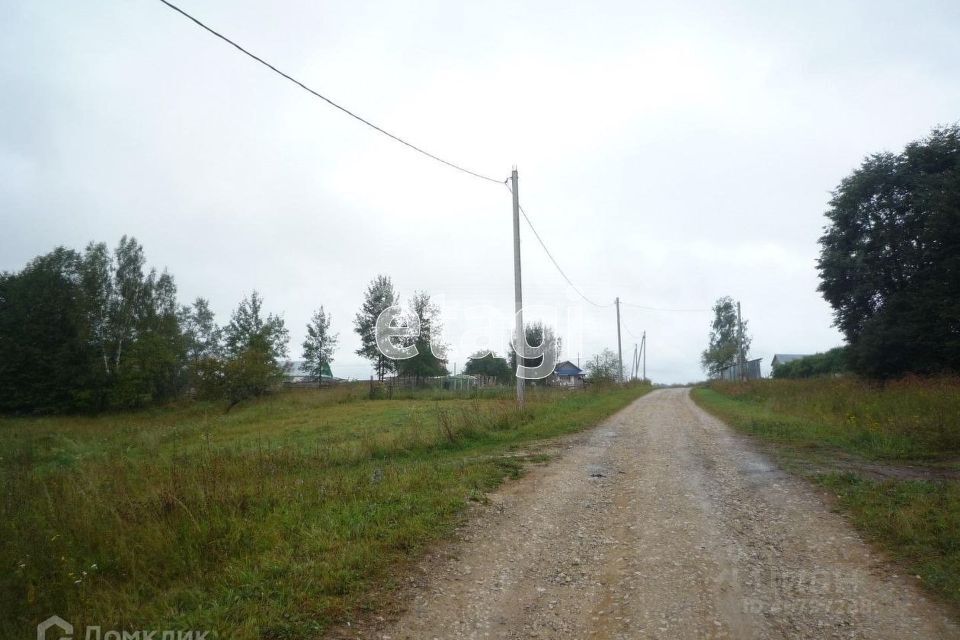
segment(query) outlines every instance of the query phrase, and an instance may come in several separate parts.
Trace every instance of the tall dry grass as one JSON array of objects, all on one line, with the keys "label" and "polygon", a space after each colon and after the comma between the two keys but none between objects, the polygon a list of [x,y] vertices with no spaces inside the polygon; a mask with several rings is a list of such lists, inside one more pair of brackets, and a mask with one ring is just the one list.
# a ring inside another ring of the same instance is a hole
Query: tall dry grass
[{"label": "tall dry grass", "polygon": [[960,468],[960,381],[956,378],[908,378],[883,384],[846,377],[797,380],[767,380],[744,383],[717,383],[693,392],[698,403],[743,431],[773,444],[772,452],[786,468],[805,475],[827,491],[831,501],[847,515],[864,536],[880,546],[903,566],[889,569],[893,572],[905,571],[920,578],[919,583],[952,605],[960,616],[960,485],[955,474]]},{"label": "tall dry grass", "polygon": [[892,459],[931,458],[960,455],[960,379],[953,377],[924,378],[912,377],[881,383],[849,377],[800,380],[766,380],[746,382],[715,382],[710,388],[720,396],[741,403],[738,413],[754,408],[754,414],[748,417],[748,428],[800,439],[814,438],[819,442],[847,448],[857,453],[871,457]]},{"label": "tall dry grass", "polygon": [[529,394],[527,408],[519,412],[509,397],[445,397],[441,399],[367,400],[364,388],[345,388],[312,392],[297,391],[241,406],[225,415],[219,405],[196,404],[94,418],[0,419],[0,618],[0,637],[24,637],[41,620],[55,612],[76,625],[95,624],[107,629],[210,629],[230,638],[315,637],[327,626],[372,605],[375,591],[389,587],[395,568],[453,526],[469,498],[477,499],[520,466],[510,448],[591,425],[644,392],[637,389],[575,394],[538,390]]}]

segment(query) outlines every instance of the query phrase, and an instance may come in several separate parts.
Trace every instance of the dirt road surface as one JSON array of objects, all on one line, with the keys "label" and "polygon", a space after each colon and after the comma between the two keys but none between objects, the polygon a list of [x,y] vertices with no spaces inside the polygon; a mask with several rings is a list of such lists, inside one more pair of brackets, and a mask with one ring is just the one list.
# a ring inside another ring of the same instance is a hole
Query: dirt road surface
[{"label": "dirt road surface", "polygon": [[867,546],[855,532],[805,481],[787,476],[722,423],[694,406],[686,389],[655,391],[569,443],[557,460],[502,488],[462,532],[458,543],[424,561],[407,594],[406,610],[399,619],[354,632],[367,637],[398,639],[519,638],[960,638],[945,609],[921,593],[915,576],[902,575]]}]

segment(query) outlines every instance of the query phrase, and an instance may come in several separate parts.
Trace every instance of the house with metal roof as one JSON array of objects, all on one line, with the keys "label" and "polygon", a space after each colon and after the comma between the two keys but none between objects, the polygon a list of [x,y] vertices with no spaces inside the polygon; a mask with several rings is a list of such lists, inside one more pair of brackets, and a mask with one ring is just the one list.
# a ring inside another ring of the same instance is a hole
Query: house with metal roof
[{"label": "house with metal roof", "polygon": [[[299,384],[306,383],[317,383],[316,379],[311,372],[307,370],[305,361],[288,361],[284,366],[284,376],[287,383]],[[333,377],[329,363],[324,362],[322,372],[323,382],[328,382],[341,381],[342,379]]]},{"label": "house with metal roof", "polygon": [[775,354],[771,362],[771,366],[774,370],[779,366],[790,362],[796,360],[808,357],[809,354]]}]

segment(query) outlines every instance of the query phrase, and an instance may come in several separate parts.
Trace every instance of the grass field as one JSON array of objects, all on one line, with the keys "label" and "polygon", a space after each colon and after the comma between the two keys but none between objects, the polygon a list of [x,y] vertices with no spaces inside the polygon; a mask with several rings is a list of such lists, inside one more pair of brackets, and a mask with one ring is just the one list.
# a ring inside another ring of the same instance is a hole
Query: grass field
[{"label": "grass field", "polygon": [[374,607],[377,596],[389,591],[398,570],[426,545],[451,532],[469,500],[479,500],[506,477],[520,474],[525,459],[516,453],[531,443],[591,426],[647,391],[649,387],[570,393],[534,390],[521,413],[507,394],[467,398],[444,394],[412,394],[405,399],[369,400],[363,387],[342,387],[334,390],[288,392],[223,413],[223,406],[199,403],[142,412],[95,417],[0,418],[0,637],[33,637],[37,622],[55,613],[79,627],[96,624],[106,629],[197,629],[232,638],[307,638]]},{"label": "grass field", "polygon": [[800,380],[766,380],[743,383],[718,383],[694,391],[694,400],[735,427],[767,443],[774,456],[786,469],[805,475],[836,497],[836,504],[868,539],[881,546],[933,591],[960,610],[960,401],[960,379],[908,379],[879,385],[848,378]]}]

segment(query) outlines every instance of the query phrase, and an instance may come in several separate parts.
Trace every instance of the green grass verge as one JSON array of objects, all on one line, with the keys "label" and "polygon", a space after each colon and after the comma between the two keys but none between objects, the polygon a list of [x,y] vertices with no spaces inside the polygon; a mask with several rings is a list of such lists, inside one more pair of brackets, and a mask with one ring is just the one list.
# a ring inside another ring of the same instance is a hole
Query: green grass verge
[{"label": "green grass verge", "polygon": [[[693,398],[699,405],[737,429],[761,440],[785,469],[803,475],[835,496],[837,508],[871,541],[884,549],[927,587],[960,613],[960,482],[939,475],[939,471],[956,469],[960,423],[955,417],[959,396],[956,380],[913,381],[881,387],[852,380],[811,380],[807,381],[762,381],[740,384],[719,384],[693,390]],[[908,464],[912,472],[922,475],[925,468],[930,472],[930,479],[882,479],[856,469]]]},{"label": "green grass verge", "polygon": [[232,638],[306,638],[319,636],[326,627],[372,610],[392,587],[398,570],[426,545],[450,533],[463,514],[465,505],[523,470],[514,450],[595,424],[649,390],[649,386],[579,393],[531,392],[526,410],[518,412],[509,397],[367,400],[363,389],[286,393],[223,413],[222,407],[202,403],[94,418],[64,417],[0,419],[0,616],[0,637],[29,638],[38,622],[55,613],[79,627],[96,624],[106,629],[197,629]]}]

